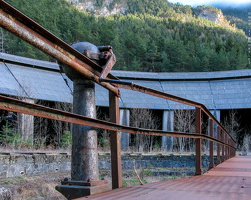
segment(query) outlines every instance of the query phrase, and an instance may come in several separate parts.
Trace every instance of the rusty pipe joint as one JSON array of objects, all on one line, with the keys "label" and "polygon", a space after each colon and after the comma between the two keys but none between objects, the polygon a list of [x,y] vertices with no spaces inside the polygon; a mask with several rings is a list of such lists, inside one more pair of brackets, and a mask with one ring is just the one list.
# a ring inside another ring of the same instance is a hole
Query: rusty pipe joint
[{"label": "rusty pipe joint", "polygon": [[100,52],[99,59],[99,63],[101,66],[105,66],[107,63],[109,59],[113,54],[112,47],[109,45],[105,45],[107,46],[100,46],[96,47],[98,48]]},{"label": "rusty pipe joint", "polygon": [[[78,51],[82,54],[84,55],[98,64],[102,66],[105,68],[111,56],[114,55],[112,51],[112,47],[110,45],[102,46],[96,46],[88,42],[76,42],[71,45],[71,47]],[[83,79],[83,75],[82,75],[75,70],[70,67],[65,65],[61,65],[62,68],[65,73],[71,80],[78,79]]]}]

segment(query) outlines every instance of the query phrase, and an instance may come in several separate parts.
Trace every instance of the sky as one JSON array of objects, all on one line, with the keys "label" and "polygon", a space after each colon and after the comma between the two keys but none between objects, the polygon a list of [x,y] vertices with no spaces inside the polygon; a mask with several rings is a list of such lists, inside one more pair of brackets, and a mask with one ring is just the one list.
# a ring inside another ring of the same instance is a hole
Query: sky
[{"label": "sky", "polygon": [[167,0],[172,3],[177,3],[177,2],[182,4],[185,5],[197,6],[198,5],[205,5],[220,4],[218,3],[222,4],[226,4],[233,5],[233,6],[240,5],[246,3],[251,3],[251,0],[225,0],[220,2],[219,0]]}]

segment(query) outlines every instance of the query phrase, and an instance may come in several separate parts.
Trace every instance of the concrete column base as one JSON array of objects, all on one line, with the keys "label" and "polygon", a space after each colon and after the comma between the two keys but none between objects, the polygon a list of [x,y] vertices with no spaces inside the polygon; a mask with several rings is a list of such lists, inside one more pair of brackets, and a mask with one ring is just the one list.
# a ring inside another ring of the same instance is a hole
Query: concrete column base
[{"label": "concrete column base", "polygon": [[69,200],[83,197],[100,193],[112,190],[112,186],[111,185],[107,180],[91,181],[84,182],[82,181],[70,181],[66,180],[61,182],[62,185],[60,185],[56,186],[56,190],[60,192],[62,194]]}]

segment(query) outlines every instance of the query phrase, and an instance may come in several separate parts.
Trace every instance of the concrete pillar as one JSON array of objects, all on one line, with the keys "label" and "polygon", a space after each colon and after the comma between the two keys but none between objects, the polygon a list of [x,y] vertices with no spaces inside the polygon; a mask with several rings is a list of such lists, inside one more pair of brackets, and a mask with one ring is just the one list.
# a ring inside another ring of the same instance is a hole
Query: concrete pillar
[{"label": "concrete pillar", "polygon": [[[130,111],[127,109],[120,109],[120,124],[122,125],[129,126],[130,115]],[[130,138],[130,134],[128,133],[121,133],[121,150],[123,151],[127,151],[129,147]]]},{"label": "concrete pillar", "polygon": [[[163,110],[162,126],[162,130],[167,131],[173,131],[174,129],[174,111],[169,110],[167,111],[168,110],[164,111]],[[162,151],[169,151],[169,152],[173,150],[173,137],[165,136],[163,136],[162,139]]]},{"label": "concrete pillar", "polygon": [[[211,114],[220,122],[220,116],[221,118],[220,114],[220,110],[210,110]],[[218,131],[217,126],[214,122],[214,138],[217,138],[217,129]]]},{"label": "concrete pillar", "polygon": [[[71,176],[72,180],[77,181],[86,181],[89,179],[94,180],[98,180],[99,176],[98,171],[98,163],[97,140],[97,134],[96,129],[92,127],[74,124],[72,126],[72,153]],[[72,82],[74,83],[73,100],[73,112],[77,114],[83,115],[87,117],[96,118],[95,90],[95,86],[93,82],[88,80],[80,79],[76,79]]]},{"label": "concrete pillar", "polygon": [[[21,133],[22,139],[22,140],[26,141],[28,140],[32,142],[33,145],[34,133],[34,117],[33,115],[29,115],[21,113],[18,113],[18,128],[20,135]],[[34,101],[35,100],[26,98],[27,99],[21,99],[24,101],[30,103],[34,103]]]}]

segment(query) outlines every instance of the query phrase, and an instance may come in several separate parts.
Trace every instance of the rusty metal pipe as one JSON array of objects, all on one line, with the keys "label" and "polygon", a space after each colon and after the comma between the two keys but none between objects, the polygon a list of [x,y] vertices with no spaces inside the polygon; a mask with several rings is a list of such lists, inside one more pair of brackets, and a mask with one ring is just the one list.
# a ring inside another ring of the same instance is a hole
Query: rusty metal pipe
[{"label": "rusty metal pipe", "polygon": [[[35,27],[43,30],[38,31],[34,30],[22,23],[12,15],[5,12],[4,8],[8,7],[8,12],[19,12],[3,1],[0,1],[1,10],[0,11],[0,26],[9,31],[15,35],[26,41],[35,47],[39,49],[45,53],[55,58],[59,61],[71,67],[77,71],[82,74],[87,78],[99,84],[109,90],[113,92],[119,97],[119,92],[118,88],[111,84],[105,82],[101,83],[99,80],[99,75],[97,71],[93,69],[90,65],[86,64],[87,59],[89,63],[93,62],[86,58],[85,57],[85,62],[79,59],[74,55],[79,53],[74,52],[71,47],[64,44],[64,49],[59,45],[55,44],[55,41],[53,42],[44,37],[40,32],[51,35],[51,37],[59,43],[64,43],[59,39],[54,35],[47,32],[38,25]],[[32,22],[36,25],[36,23],[31,20],[27,17],[22,15],[22,13],[18,13],[19,17],[26,18]],[[73,54],[68,51],[66,50],[71,48],[71,51],[75,53]],[[93,65],[97,67],[96,64]]]},{"label": "rusty metal pipe", "polygon": [[45,118],[51,119],[73,123],[109,130],[111,131],[124,132],[135,134],[151,135],[158,136],[170,136],[177,137],[198,138],[203,139],[215,142],[219,144],[228,146],[235,150],[236,149],[233,145],[225,144],[219,140],[211,137],[207,135],[198,134],[194,133],[174,132],[169,131],[153,130],[139,128],[131,127],[120,125],[105,121],[91,118],[55,109],[22,101],[7,97],[0,95],[0,109],[16,112],[37,116]]},{"label": "rusty metal pipe", "polygon": [[[115,80],[116,81],[110,80],[110,82],[111,82],[115,84],[120,88],[122,88],[136,91],[154,96],[161,98],[162,98],[177,102],[191,106],[198,108],[199,108],[216,123],[231,139],[235,144],[235,140],[233,138],[220,123],[204,105],[200,103],[190,100],[184,98],[169,94],[159,91],[146,87],[139,85],[133,83]],[[107,79],[102,79],[102,81],[107,82],[109,82],[109,80]]]},{"label": "rusty metal pipe", "polygon": [[[121,155],[121,151],[120,136],[120,132],[114,131],[110,131],[110,135],[111,155],[111,165],[112,183],[112,187],[113,189],[122,187],[122,174]],[[110,121],[114,123],[119,124],[120,120],[119,101],[118,97],[116,97],[113,93],[109,92],[109,111]]]},{"label": "rusty metal pipe", "polygon": [[[97,132],[95,127],[79,125],[80,124],[72,124],[72,150],[71,175],[71,179],[75,181],[86,181],[89,179],[94,180],[98,180],[98,162],[97,139]],[[80,79],[73,80],[74,85],[73,98],[73,113],[91,118],[96,120],[96,114],[95,91],[95,85],[93,81]]]},{"label": "rusty metal pipe", "polygon": [[[99,76],[102,68],[75,50],[32,20],[18,11],[2,0],[0,0],[0,26],[8,30],[22,39],[26,41],[48,54],[54,57],[65,64],[70,66],[81,73],[87,78],[94,81],[104,87],[108,89],[114,93],[119,96],[119,89],[112,84],[105,83],[108,81],[100,83]],[[236,143],[233,138],[215,118],[208,110],[204,105],[196,102],[165,93],[148,88],[138,85],[134,84],[126,85],[121,82],[114,84],[120,87],[141,92],[155,96],[167,99],[181,103],[199,108],[209,116],[218,126],[223,132],[229,136],[234,144]],[[114,79],[118,79],[118,78],[108,73],[108,78]],[[180,135],[175,135],[175,137],[180,137]],[[141,132],[137,132],[137,134],[141,134]],[[236,148],[231,145],[234,150]],[[154,131],[150,134],[155,134]],[[206,139],[201,137],[196,137],[199,138]],[[210,141],[216,141],[214,139]]]},{"label": "rusty metal pipe", "polygon": [[[197,138],[195,142],[196,146],[195,148],[196,154],[196,170],[195,175],[201,175],[202,173],[202,155],[201,157],[202,153],[202,142],[200,138]],[[196,132],[201,135],[202,133],[202,113],[200,108],[196,108]]]},{"label": "rusty metal pipe", "polygon": [[[48,54],[54,57],[65,64],[70,66],[85,76],[89,79],[94,81],[104,87],[115,93],[118,97],[120,95],[118,88],[111,84],[105,83],[109,81],[100,82],[97,72],[101,72],[102,68],[83,55],[76,51],[68,45],[32,20],[2,0],[0,0],[0,7],[1,8],[0,15],[0,25],[4,28],[38,48]],[[209,116],[231,139],[235,142],[233,138],[217,120],[204,105],[196,102],[171,95],[167,94],[138,85],[135,84],[125,85],[121,82],[122,83],[116,83],[119,87],[134,90],[174,101],[199,108]],[[118,78],[108,73],[108,78],[117,79]]]},{"label": "rusty metal pipe", "polygon": [[[210,148],[209,152],[210,160],[209,169],[212,169],[214,166],[214,144],[211,140],[210,143],[210,147],[208,148]],[[213,137],[214,137],[214,133],[213,120],[211,119],[209,119],[209,128],[210,136]]]}]

